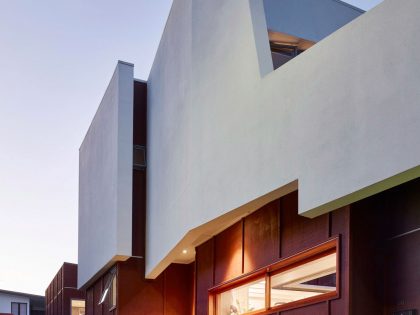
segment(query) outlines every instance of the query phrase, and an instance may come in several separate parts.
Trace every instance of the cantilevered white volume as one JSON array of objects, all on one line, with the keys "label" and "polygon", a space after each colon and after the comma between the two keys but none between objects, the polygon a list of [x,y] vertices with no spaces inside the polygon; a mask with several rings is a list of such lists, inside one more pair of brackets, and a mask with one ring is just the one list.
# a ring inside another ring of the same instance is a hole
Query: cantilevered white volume
[{"label": "cantilevered white volume", "polygon": [[148,145],[146,271],[148,277],[154,278],[170,263],[176,261],[188,262],[194,259],[194,247],[263,204],[297,188],[299,192],[299,213],[309,217],[314,217],[419,176],[420,94],[420,0],[388,0],[341,28],[273,72],[262,0],[235,1],[225,0],[203,1],[175,0],[155,60],[148,82]]},{"label": "cantilevered white volume", "polygon": [[132,181],[133,147],[133,65],[119,61],[90,127],[80,148],[79,165],[79,201],[78,286],[83,287],[92,282],[103,269],[107,268],[117,260],[126,260],[132,253]]}]

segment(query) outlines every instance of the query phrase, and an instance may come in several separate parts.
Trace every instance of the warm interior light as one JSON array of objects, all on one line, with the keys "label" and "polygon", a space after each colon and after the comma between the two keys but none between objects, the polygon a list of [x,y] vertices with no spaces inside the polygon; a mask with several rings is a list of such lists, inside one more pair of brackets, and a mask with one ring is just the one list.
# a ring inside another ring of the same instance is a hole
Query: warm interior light
[{"label": "warm interior light", "polygon": [[331,254],[277,274],[271,277],[271,306],[282,305],[291,302],[314,296],[320,295],[326,293],[336,291],[336,253]]},{"label": "warm interior light", "polygon": [[188,250],[187,252],[187,249],[185,249],[181,252],[184,254],[187,254]]},{"label": "warm interior light", "polygon": [[83,300],[71,300],[71,306],[73,307],[80,308],[84,308],[85,306],[85,301]]},{"label": "warm interior light", "polygon": [[[269,309],[267,307],[277,307],[289,303],[335,292],[337,289],[337,252],[331,252],[314,259],[297,264],[292,267],[275,270],[268,273],[263,277],[227,290],[217,294],[216,299],[216,315],[233,314],[247,314]],[[266,297],[268,293],[270,289],[270,305],[268,306]],[[266,285],[266,278],[270,279],[269,288]]]},{"label": "warm interior light", "polygon": [[85,315],[85,301],[83,300],[71,300],[71,315]]},{"label": "warm interior light", "polygon": [[315,45],[314,41],[309,40],[284,33],[268,30],[269,39],[270,43],[274,44],[291,46],[295,46],[299,49],[302,50],[306,50]]},{"label": "warm interior light", "polygon": [[217,314],[246,314],[250,312],[254,312],[265,308],[265,279],[260,279],[258,280],[244,285],[224,292],[218,295],[217,304]]}]

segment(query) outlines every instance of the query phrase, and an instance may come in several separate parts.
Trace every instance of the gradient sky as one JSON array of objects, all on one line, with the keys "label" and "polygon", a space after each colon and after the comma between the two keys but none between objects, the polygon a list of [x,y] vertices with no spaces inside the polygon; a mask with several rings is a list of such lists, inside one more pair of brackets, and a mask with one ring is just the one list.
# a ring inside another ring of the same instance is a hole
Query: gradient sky
[{"label": "gradient sky", "polygon": [[[78,155],[79,147],[105,90],[118,59],[135,63],[135,78],[147,79],[172,1],[163,0],[0,0],[0,289],[42,294],[56,272],[64,261],[77,262]],[[367,10],[382,0],[354,0],[349,3]]]}]

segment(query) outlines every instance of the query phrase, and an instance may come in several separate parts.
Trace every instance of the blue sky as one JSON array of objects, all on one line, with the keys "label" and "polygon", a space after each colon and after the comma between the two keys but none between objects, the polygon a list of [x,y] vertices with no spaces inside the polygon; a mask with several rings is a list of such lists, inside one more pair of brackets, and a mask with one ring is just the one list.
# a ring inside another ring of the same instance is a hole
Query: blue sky
[{"label": "blue sky", "polygon": [[[22,0],[1,0],[0,5],[0,238],[0,289],[4,289],[42,294],[55,273],[64,261],[77,262],[78,152],[79,147],[105,90],[118,59],[135,63],[135,77],[146,80],[171,6],[171,0],[88,0],[42,0],[38,1]],[[377,4],[381,0],[356,0],[348,2],[367,10]]]},{"label": "blue sky", "polygon": [[367,11],[368,10],[369,10],[384,0],[348,0],[350,1],[343,0],[343,1],[353,5]]}]

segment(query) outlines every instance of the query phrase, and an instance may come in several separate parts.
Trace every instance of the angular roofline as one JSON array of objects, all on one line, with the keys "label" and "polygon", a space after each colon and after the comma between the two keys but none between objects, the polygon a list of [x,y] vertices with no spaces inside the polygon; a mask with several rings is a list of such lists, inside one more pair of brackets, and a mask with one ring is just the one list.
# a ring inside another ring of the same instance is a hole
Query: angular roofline
[{"label": "angular roofline", "polygon": [[[154,66],[158,52],[162,42],[163,36],[167,28],[168,22],[172,13],[174,6],[174,2],[177,0],[173,0],[166,20],[158,45],[156,49],[155,55],[146,80],[144,81],[148,82],[150,78],[150,75]],[[342,5],[359,12],[361,13],[365,13],[366,11],[341,0],[330,0]]]},{"label": "angular roofline", "polygon": [[31,297],[36,298],[45,298],[45,296],[43,295],[39,295],[27,293],[22,292],[12,291],[0,289],[0,294],[4,294],[15,295],[23,296],[31,298]]},{"label": "angular roofline", "polygon": [[366,11],[362,9],[352,5],[348,3],[341,0],[331,0],[333,1],[345,6],[346,6],[352,9],[361,13],[365,13]]},{"label": "angular roofline", "polygon": [[119,64],[125,65],[128,66],[133,67],[133,73],[134,71],[134,64],[132,63],[120,60],[118,60],[115,66],[110,79],[108,83],[97,108],[92,118],[88,128],[85,134],[79,147],[79,151],[80,151],[81,147],[86,139],[87,136],[91,128],[93,122],[98,113],[100,106],[103,100],[104,100],[105,94],[109,87],[111,83],[113,77],[117,70]]}]

